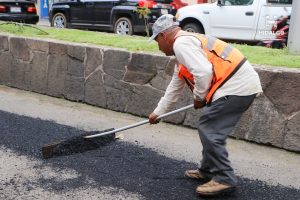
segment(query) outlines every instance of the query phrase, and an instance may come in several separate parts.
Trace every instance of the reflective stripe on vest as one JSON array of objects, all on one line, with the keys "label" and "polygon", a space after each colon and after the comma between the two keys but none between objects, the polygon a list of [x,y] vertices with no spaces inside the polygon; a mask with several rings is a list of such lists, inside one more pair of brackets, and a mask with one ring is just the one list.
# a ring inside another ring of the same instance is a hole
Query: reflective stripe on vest
[{"label": "reflective stripe on vest", "polygon": [[[217,89],[221,87],[241,66],[245,63],[246,59],[240,52],[240,51],[225,42],[210,36],[209,36],[181,31],[176,37],[177,38],[181,36],[193,36],[200,40],[203,49],[207,55],[208,60],[212,64],[213,68],[213,76],[210,88],[206,97],[206,102],[209,103],[212,101],[212,98]],[[180,64],[179,67],[179,72],[178,74],[179,78],[184,79],[188,84],[191,89],[190,83],[194,83],[194,79],[192,74],[188,70],[186,67]]]}]

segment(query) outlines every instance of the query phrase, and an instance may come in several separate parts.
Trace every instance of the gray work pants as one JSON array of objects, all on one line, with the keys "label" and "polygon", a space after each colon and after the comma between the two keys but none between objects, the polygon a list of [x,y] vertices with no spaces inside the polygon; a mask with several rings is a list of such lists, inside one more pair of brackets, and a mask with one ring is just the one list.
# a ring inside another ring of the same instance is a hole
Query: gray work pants
[{"label": "gray work pants", "polygon": [[203,146],[202,155],[202,159],[201,164],[199,169],[202,174],[208,178],[211,178],[217,182],[232,185],[234,186],[237,185],[237,179],[234,173],[229,160],[228,159],[228,153],[226,149],[226,140],[239,120],[242,115],[249,107],[255,98],[256,94],[248,96],[229,96],[223,97],[213,102],[209,105],[203,108],[203,115],[200,117],[198,129],[199,135]]}]

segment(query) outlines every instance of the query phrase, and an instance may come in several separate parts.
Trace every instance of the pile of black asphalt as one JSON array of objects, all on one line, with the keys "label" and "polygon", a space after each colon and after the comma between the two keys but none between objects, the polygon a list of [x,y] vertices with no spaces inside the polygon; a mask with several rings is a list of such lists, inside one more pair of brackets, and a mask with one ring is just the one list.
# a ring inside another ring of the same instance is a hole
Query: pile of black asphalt
[{"label": "pile of black asphalt", "polygon": [[[86,186],[84,180],[88,177],[95,181],[88,186],[100,189],[104,187],[110,187],[119,188],[129,192],[141,195],[144,199],[155,200],[161,199],[166,200],[182,200],[205,199],[195,194],[195,189],[200,182],[183,178],[183,174],[186,169],[196,168],[198,164],[175,160],[159,154],[150,149],[144,148],[135,144],[119,141],[113,142],[98,149],[76,154],[45,159],[42,158],[41,147],[45,144],[58,139],[64,139],[85,133],[83,131],[75,128],[57,124],[53,122],[21,116],[5,112],[0,111],[0,145],[12,150],[18,154],[37,159],[42,161],[40,166],[34,167],[52,166],[58,169],[74,169],[80,176],[62,181],[52,180],[41,180],[37,183],[29,183],[37,185],[48,191],[61,192]],[[265,182],[239,177],[239,188],[232,196],[221,196],[220,199],[255,200],[265,199],[272,200],[277,200],[282,199],[293,200],[300,199],[300,191],[296,189],[282,186],[280,185],[272,186]],[[5,185],[0,185],[0,188],[4,189]]]},{"label": "pile of black asphalt", "polygon": [[42,146],[42,155],[45,159],[54,157],[61,156],[69,155],[75,153],[82,153],[86,151],[93,150],[100,148],[110,143],[115,141],[116,133],[93,138],[85,138],[85,136],[89,136],[114,130],[113,128],[109,129],[108,129],[100,131],[92,131],[86,132],[78,136],[74,136],[60,141],[56,141]]}]

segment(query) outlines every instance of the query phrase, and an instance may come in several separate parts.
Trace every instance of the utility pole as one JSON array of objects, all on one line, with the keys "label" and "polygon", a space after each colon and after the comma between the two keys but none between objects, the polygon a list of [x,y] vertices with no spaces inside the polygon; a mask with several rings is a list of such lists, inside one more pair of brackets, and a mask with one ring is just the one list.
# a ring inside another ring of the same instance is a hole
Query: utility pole
[{"label": "utility pole", "polygon": [[292,10],[289,28],[288,43],[288,45],[289,53],[294,54],[300,54],[300,0],[293,0],[292,6]]}]

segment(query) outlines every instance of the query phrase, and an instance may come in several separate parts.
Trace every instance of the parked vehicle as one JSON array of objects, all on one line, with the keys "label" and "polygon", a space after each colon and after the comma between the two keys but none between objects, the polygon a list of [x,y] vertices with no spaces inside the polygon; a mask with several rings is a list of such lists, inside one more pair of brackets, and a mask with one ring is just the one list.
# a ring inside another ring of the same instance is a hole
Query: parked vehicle
[{"label": "parked vehicle", "polygon": [[137,11],[137,7],[146,7],[152,12],[148,15],[149,29],[157,18],[163,14],[175,14],[176,12],[175,8],[171,4],[172,0],[100,0],[60,0],[53,3],[49,13],[49,19],[52,26],[58,28],[79,28],[94,29],[108,31],[113,31],[118,34],[127,35],[131,35],[138,32],[145,32],[145,26],[144,19],[140,17]]},{"label": "parked vehicle", "polygon": [[33,0],[32,1],[28,0],[0,0],[0,20],[5,21],[21,22],[22,23],[36,24],[39,20],[39,16],[37,15],[37,11]]},{"label": "parked vehicle", "polygon": [[275,22],[272,28],[272,32],[276,34],[276,38],[272,40],[264,40],[258,43],[257,45],[260,46],[264,46],[270,48],[275,48],[279,49],[283,48],[287,46],[289,29],[290,20],[290,16],[284,16],[286,17],[282,17]]},{"label": "parked vehicle", "polygon": [[181,26],[185,31],[204,33],[223,39],[245,41],[254,41],[271,40],[276,38],[276,33],[272,32],[272,27],[276,20],[283,16],[287,16],[290,15],[292,6],[292,0],[219,0],[217,2],[210,4],[203,4],[187,6],[178,10],[177,16]]}]

